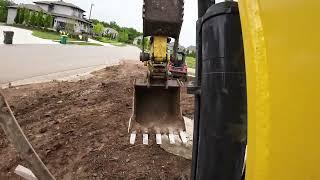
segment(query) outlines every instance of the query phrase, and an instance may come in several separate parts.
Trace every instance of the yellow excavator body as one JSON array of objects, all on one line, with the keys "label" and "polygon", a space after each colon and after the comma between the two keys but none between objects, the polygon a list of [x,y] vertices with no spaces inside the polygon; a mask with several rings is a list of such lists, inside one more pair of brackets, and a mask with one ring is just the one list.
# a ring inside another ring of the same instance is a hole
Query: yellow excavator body
[{"label": "yellow excavator body", "polygon": [[151,48],[151,52],[152,52],[154,57],[154,61],[157,63],[167,62],[168,61],[167,56],[167,41],[168,37],[162,36],[154,36],[153,38],[153,42]]},{"label": "yellow excavator body", "polygon": [[320,33],[320,10],[320,1],[314,0],[239,0],[240,12],[245,48],[248,97],[248,141],[247,180],[320,180],[319,166],[320,158],[320,143],[319,139],[320,125],[319,109],[320,95]]}]

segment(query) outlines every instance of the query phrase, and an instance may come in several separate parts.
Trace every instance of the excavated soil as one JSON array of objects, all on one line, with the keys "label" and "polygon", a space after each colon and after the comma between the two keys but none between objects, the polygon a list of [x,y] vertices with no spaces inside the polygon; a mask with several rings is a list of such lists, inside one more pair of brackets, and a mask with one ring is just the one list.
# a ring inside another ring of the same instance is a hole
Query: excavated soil
[{"label": "excavated soil", "polygon": [[[144,76],[146,68],[128,61],[118,66],[109,67],[93,73],[93,78],[76,82],[53,82],[16,87],[4,90],[7,99],[15,115],[26,135],[44,162],[57,179],[184,179],[188,179],[191,167],[190,161],[168,153],[153,143],[148,146],[138,144],[129,146],[129,136],[127,132],[127,127],[132,108],[133,82],[135,78]],[[27,166],[6,138],[4,133],[0,128],[0,179],[21,179],[13,173],[15,167],[19,164]],[[181,101],[184,115],[192,118],[193,110],[193,98],[183,88]]]}]

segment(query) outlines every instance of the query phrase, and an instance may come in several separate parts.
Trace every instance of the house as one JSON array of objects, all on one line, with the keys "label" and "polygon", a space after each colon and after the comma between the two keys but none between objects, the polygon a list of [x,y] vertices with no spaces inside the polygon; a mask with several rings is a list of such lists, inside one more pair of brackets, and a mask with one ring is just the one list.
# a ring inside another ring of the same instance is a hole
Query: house
[{"label": "house", "polygon": [[187,53],[189,54],[196,53],[196,46],[189,46],[187,49]]},{"label": "house", "polygon": [[[173,52],[174,42],[170,42],[172,43],[169,43],[168,48],[168,50],[171,54]],[[185,51],[186,48],[180,45],[179,44],[178,51]]]},{"label": "house", "polygon": [[135,38],[134,39],[133,44],[136,45],[140,45],[142,42],[143,36],[141,36],[143,35],[139,36]]},{"label": "house", "polygon": [[111,38],[112,39],[116,39],[119,35],[118,31],[115,30],[115,29],[107,27],[107,28],[104,29],[103,36],[107,36]]},{"label": "house", "polygon": [[9,6],[8,9],[7,24],[13,24],[15,18],[17,14],[17,8],[24,8],[28,9],[32,11],[40,12],[41,11],[45,14],[52,15],[54,19],[53,22],[52,28],[56,30],[61,30],[65,29],[66,25],[70,24],[74,25],[74,33],[92,33],[92,22],[85,18],[85,11],[81,8],[71,3],[68,3],[62,0],[57,1],[35,1],[34,4],[22,4],[13,6]]},{"label": "house", "polygon": [[31,11],[36,12],[40,12],[44,10],[40,7],[36,5],[32,4],[22,4],[18,5],[8,6],[8,9],[7,22],[5,23],[10,24],[14,24],[14,21],[17,14],[17,9],[20,8],[25,8],[30,10]]}]

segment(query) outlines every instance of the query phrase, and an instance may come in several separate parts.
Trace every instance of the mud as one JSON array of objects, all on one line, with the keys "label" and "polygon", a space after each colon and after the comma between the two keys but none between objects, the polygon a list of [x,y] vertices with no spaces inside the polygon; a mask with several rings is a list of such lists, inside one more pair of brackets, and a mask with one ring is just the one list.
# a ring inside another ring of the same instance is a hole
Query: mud
[{"label": "mud", "polygon": [[[16,117],[25,133],[44,162],[57,179],[175,179],[188,179],[191,170],[191,162],[181,157],[175,156],[166,152],[157,145],[146,146],[139,144],[129,146],[129,136],[127,132],[128,121],[130,117],[132,108],[133,83],[134,79],[145,75],[146,69],[136,64],[127,62],[117,66],[110,67],[93,73],[93,78],[76,82],[54,82],[21,86],[4,90],[6,96]],[[26,165],[6,138],[2,130],[0,130],[0,179],[21,179],[12,173],[17,164]],[[192,117],[193,111],[193,97],[187,94],[184,88],[181,98],[181,102],[184,116]]]}]

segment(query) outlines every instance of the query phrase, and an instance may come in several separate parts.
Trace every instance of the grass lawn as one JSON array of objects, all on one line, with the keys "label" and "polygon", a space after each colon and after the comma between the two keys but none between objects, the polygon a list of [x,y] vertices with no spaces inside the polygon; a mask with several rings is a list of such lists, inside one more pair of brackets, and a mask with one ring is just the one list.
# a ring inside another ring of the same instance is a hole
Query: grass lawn
[{"label": "grass lawn", "polygon": [[187,64],[189,68],[191,68],[195,69],[196,63],[196,59],[193,57],[187,56],[186,59]]},{"label": "grass lawn", "polygon": [[104,46],[102,45],[97,43],[83,42],[67,42],[67,44],[78,45],[82,45],[97,46]]},{"label": "grass lawn", "polygon": [[98,39],[97,40],[104,43],[108,43],[115,46],[121,46],[119,47],[126,46],[126,44],[113,40],[108,39],[108,38],[103,37]]},{"label": "grass lawn", "polygon": [[[61,35],[57,33],[53,32],[41,31],[37,30],[33,30],[32,35],[36,37],[38,37],[43,39],[56,40],[60,40]],[[71,38],[68,38],[68,40],[75,41],[79,41],[79,40]]]}]

